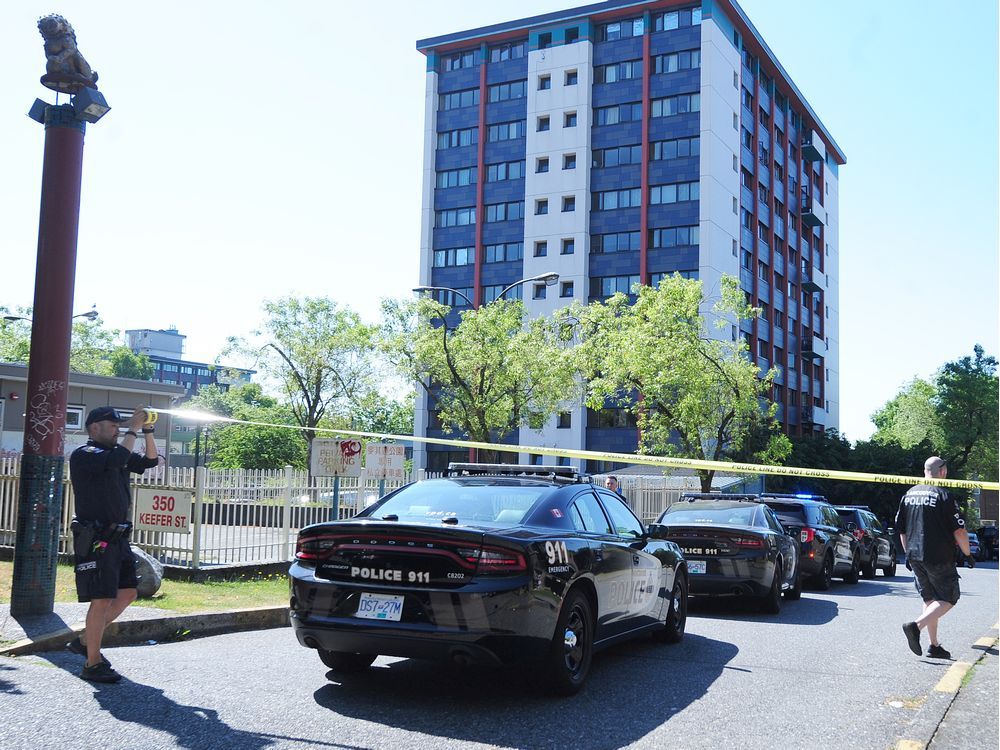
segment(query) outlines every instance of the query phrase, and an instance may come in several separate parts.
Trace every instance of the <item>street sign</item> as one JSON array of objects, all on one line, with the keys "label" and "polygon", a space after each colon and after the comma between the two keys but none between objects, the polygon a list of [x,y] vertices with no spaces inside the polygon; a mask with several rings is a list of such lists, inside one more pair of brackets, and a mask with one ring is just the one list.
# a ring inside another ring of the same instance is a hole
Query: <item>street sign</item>
[{"label": "street sign", "polygon": [[136,495],[135,529],[139,530],[178,533],[190,533],[190,521],[193,493],[163,488],[159,489],[138,489]]},{"label": "street sign", "polygon": [[361,473],[361,458],[362,442],[354,440],[314,439],[312,446],[312,453],[311,472],[313,476],[360,477]]},{"label": "street sign", "polygon": [[365,473],[367,480],[397,480],[401,481],[405,479],[404,470],[405,446],[398,444],[374,443],[368,443],[366,447],[365,468]]}]

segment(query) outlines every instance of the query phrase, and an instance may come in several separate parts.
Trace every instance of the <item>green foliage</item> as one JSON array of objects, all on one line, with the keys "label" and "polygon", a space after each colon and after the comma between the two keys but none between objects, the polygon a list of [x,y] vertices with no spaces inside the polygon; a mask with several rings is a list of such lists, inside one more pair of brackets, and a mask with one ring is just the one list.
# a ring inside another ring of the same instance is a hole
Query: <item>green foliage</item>
[{"label": "green foliage", "polygon": [[401,401],[386,397],[377,390],[373,389],[358,398],[351,411],[350,427],[359,431],[403,435],[413,435],[415,394],[413,390],[408,391]]},{"label": "green foliage", "polygon": [[436,401],[439,419],[445,429],[466,434],[474,441],[500,441],[517,427],[541,428],[546,420],[577,391],[570,354],[551,319],[537,318],[526,320],[523,304],[518,300],[500,300],[462,313],[459,325],[452,329],[445,323],[449,308],[429,298],[406,301],[384,301],[380,348],[402,377],[424,388]]},{"label": "green foliage", "polygon": [[[759,377],[759,367],[748,359],[744,340],[730,341],[728,334],[715,338],[707,335],[707,325],[700,312],[705,301],[701,283],[675,275],[664,279],[656,289],[639,286],[634,304],[621,292],[605,301],[569,309],[566,320],[579,318],[582,338],[575,356],[587,385],[587,404],[596,410],[612,404],[628,409],[636,415],[641,434],[640,451],[650,454],[724,461],[749,454],[757,460],[780,464],[791,448],[787,438],[775,429],[773,418],[777,407],[773,403],[761,410],[777,371]],[[723,277],[721,298],[712,310],[719,329],[756,316],[758,311],[746,306],[735,278]],[[714,471],[698,471],[704,492],[710,489]]]},{"label": "green foliage", "polygon": [[134,353],[127,346],[119,346],[110,351],[109,364],[111,374],[116,377],[129,378],[141,380],[151,380],[154,373],[154,367],[147,355]]},{"label": "green foliage", "polygon": [[871,439],[881,444],[896,443],[906,449],[923,441],[937,442],[940,438],[937,411],[933,402],[936,395],[936,388],[932,383],[915,377],[902,390],[871,417],[877,428]]}]

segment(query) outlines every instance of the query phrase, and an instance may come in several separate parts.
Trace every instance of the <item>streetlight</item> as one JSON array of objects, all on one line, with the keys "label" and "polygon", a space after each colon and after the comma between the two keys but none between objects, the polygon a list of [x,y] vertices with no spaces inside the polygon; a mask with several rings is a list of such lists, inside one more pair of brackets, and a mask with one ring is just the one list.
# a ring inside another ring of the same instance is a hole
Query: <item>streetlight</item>
[{"label": "streetlight", "polygon": [[[96,309],[96,305],[89,311],[71,316],[71,318],[85,318],[90,321],[94,321],[99,317],[99,313]],[[15,315],[5,315],[1,317],[5,321],[16,321],[20,320],[28,322],[32,322],[32,318]]]},{"label": "streetlight", "polygon": [[[504,288],[496,297],[493,301],[501,300],[506,293],[515,287],[526,283],[535,282],[544,282],[546,286],[551,286],[556,284],[559,279],[559,274],[555,272],[547,272],[535,276],[518,280]],[[475,307],[474,302],[464,293],[454,288],[439,286],[421,286],[411,290],[416,293],[420,293],[436,291],[441,291],[450,292],[465,299],[468,303],[470,307]]]},{"label": "streetlight", "polygon": [[454,288],[438,286],[422,286],[413,289],[412,291],[416,293],[421,293],[437,291],[441,291],[450,292],[465,299],[471,308],[475,306],[472,300],[464,293]]}]

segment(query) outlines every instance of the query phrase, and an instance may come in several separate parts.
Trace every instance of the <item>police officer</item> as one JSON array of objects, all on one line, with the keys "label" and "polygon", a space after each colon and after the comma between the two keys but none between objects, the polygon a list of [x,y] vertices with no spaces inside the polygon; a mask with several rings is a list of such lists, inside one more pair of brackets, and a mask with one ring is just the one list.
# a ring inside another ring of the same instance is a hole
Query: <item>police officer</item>
[{"label": "police officer", "polygon": [[[950,653],[942,647],[938,639],[937,626],[939,619],[957,603],[960,595],[958,574],[955,565],[955,544],[962,550],[969,568],[974,566],[964,522],[945,490],[928,483],[912,487],[901,499],[896,518],[896,525],[907,560],[907,566],[914,574],[915,586],[924,603],[922,614],[918,619],[902,625],[910,650],[921,656],[920,631],[926,627],[930,640],[930,645],[926,653],[927,657],[951,659]],[[947,463],[939,457],[933,456],[925,460],[925,479],[947,478]]]},{"label": "police officer", "polygon": [[[68,645],[69,649],[88,658],[80,676],[92,682],[117,682],[122,678],[101,654],[101,643],[105,627],[115,620],[137,596],[136,562],[128,542],[131,497],[129,473],[140,474],[158,463],[153,426],[145,426],[146,411],[139,409],[128,419],[111,407],[99,407],[89,412],[86,423],[89,440],[70,455],[70,475],[75,497],[75,515],[73,526],[77,593],[80,602],[91,602],[86,619],[85,644],[79,637]],[[145,440],[144,455],[132,452],[140,429]],[[120,425],[126,421],[128,428],[119,444]]]}]

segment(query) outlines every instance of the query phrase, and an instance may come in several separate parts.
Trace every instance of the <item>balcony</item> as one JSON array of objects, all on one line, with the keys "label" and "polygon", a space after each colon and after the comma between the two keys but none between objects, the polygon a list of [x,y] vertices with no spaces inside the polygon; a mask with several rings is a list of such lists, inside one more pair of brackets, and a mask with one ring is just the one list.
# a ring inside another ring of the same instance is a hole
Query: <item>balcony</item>
[{"label": "balcony", "polygon": [[807,292],[814,293],[822,292],[822,287],[817,282],[813,280],[813,275],[807,271],[803,271],[800,276],[802,289]]},{"label": "balcony", "polygon": [[814,201],[812,197],[803,191],[801,198],[801,215],[803,223],[810,227],[820,226],[826,224],[826,213],[823,206]]},{"label": "balcony", "polygon": [[806,359],[815,360],[824,357],[826,353],[826,347],[823,339],[814,336],[803,337],[801,349],[801,358]]},{"label": "balcony", "polygon": [[805,428],[811,427],[814,423],[814,411],[812,405],[801,406],[799,411],[801,424]]},{"label": "balcony", "polygon": [[752,211],[754,205],[753,192],[745,185],[741,185],[741,207],[749,211]]},{"label": "balcony", "polygon": [[821,139],[811,131],[804,131],[801,143],[801,150],[804,159],[809,162],[824,161],[826,156],[825,147]]},{"label": "balcony", "polygon": [[784,332],[781,328],[775,327],[772,330],[772,342],[774,346],[780,348],[784,348],[785,342],[785,336]]},{"label": "balcony", "polygon": [[770,304],[770,284],[762,279],[758,279],[758,286],[757,295],[761,302]]},{"label": "balcony", "polygon": [[740,285],[743,290],[750,292],[754,292],[754,275],[749,269],[741,268],[740,273]]}]

